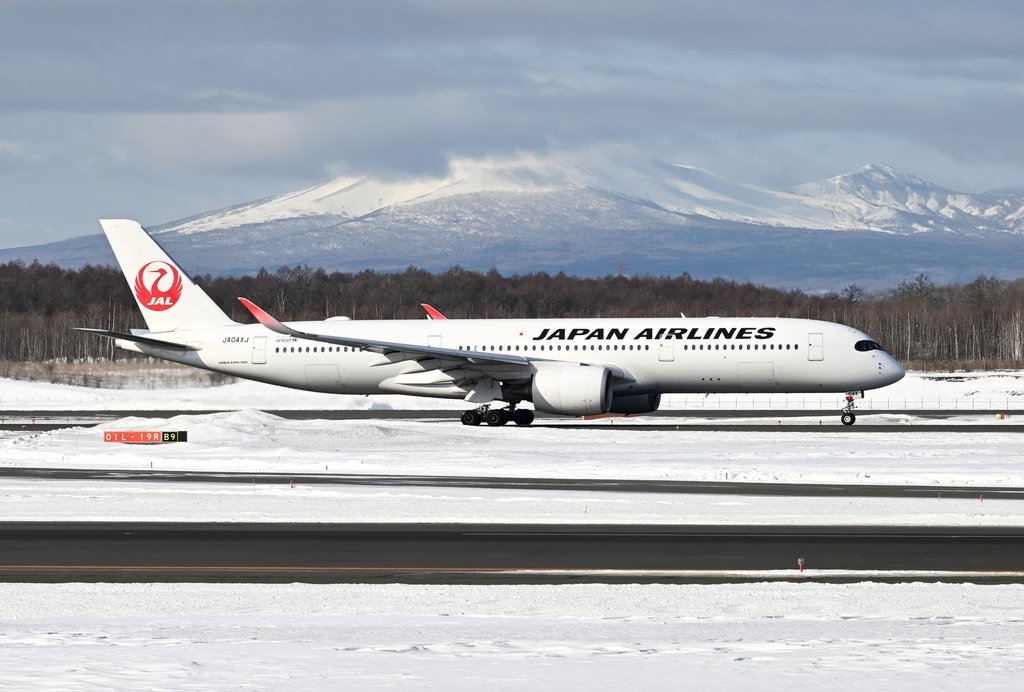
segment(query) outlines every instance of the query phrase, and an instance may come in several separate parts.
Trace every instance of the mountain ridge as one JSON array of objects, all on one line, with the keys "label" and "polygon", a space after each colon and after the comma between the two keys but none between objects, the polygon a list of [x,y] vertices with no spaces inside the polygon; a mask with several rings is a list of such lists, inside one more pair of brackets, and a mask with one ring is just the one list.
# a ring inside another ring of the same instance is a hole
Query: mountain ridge
[{"label": "mountain ridge", "polygon": [[1024,195],[1018,192],[964,193],[946,189],[888,165],[872,163],[854,172],[778,190],[731,181],[691,165],[654,163],[641,167],[614,166],[604,170],[568,165],[510,163],[505,167],[466,162],[454,166],[449,176],[389,182],[367,177],[341,177],[301,190],[258,200],[159,226],[159,232],[195,233],[288,219],[319,218],[329,224],[347,223],[384,209],[411,206],[480,192],[518,194],[588,190],[613,194],[672,213],[731,222],[822,230],[869,230],[893,233],[913,233],[932,230],[959,233],[992,232],[1024,233]]},{"label": "mountain ridge", "polygon": [[[813,289],[834,289],[854,282],[869,288],[892,285],[923,272],[942,282],[969,280],[980,274],[1014,278],[1024,271],[1024,195],[1018,192],[964,193],[946,189],[888,165],[872,164],[855,171],[780,191],[737,182],[693,166],[666,163],[587,165],[525,157],[514,161],[456,161],[445,176],[390,181],[358,176],[339,177],[311,187],[237,205],[149,228],[190,273],[235,274],[302,263],[331,270],[401,270],[410,265],[438,272],[453,266],[516,273],[561,271],[587,276],[615,273],[625,264],[629,273],[691,274]],[[0,261],[35,258],[71,267],[114,261],[103,237],[97,234],[34,247],[0,250]]]}]

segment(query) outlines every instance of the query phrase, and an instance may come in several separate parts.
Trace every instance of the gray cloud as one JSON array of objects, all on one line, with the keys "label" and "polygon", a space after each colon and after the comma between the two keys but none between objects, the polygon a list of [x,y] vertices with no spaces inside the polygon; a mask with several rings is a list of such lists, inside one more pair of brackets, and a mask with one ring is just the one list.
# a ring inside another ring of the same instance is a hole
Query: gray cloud
[{"label": "gray cloud", "polygon": [[411,0],[404,2],[121,0],[7,0],[0,9],[0,244],[15,245],[93,231],[95,215],[130,213],[153,224],[313,183],[342,172],[400,176],[444,172],[451,157],[481,157],[514,153],[632,152],[694,164],[750,182],[782,186],[843,172],[870,162],[887,162],[939,183],[970,190],[1024,185],[1022,122],[1024,47],[1017,34],[1024,12],[1011,3],[910,2],[729,3],[583,0],[482,3],[475,0]]}]

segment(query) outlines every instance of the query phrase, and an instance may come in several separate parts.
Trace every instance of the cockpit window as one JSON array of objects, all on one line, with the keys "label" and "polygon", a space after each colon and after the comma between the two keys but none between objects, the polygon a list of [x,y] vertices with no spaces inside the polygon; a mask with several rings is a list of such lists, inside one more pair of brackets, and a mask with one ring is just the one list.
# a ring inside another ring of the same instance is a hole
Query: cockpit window
[{"label": "cockpit window", "polygon": [[858,351],[884,350],[878,343],[870,340],[862,340],[855,343],[855,349]]}]

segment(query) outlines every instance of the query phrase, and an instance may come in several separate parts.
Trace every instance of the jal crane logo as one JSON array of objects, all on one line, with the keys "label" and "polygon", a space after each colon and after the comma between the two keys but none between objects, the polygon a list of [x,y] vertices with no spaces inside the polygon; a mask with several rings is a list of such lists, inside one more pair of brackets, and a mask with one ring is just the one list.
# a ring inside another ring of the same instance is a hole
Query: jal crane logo
[{"label": "jal crane logo", "polygon": [[164,261],[154,261],[146,264],[138,272],[134,286],[134,292],[140,304],[147,309],[155,311],[162,311],[174,306],[180,297],[183,289],[183,282],[177,269],[169,263]]}]

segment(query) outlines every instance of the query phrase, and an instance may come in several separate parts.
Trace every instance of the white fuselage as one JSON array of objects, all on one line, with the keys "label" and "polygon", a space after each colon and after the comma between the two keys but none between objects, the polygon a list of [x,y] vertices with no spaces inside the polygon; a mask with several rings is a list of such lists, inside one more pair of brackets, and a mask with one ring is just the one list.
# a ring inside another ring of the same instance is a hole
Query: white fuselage
[{"label": "white fuselage", "polygon": [[[905,372],[898,362],[860,331],[840,324],[813,320],[777,318],[634,318],[626,319],[553,319],[352,321],[343,319],[288,323],[296,329],[327,335],[526,357],[537,370],[563,363],[586,363],[629,375],[614,386],[615,395],[658,393],[786,393],[843,392],[872,389],[898,381]],[[119,346],[157,357],[234,376],[305,390],[350,394],[394,393],[449,398],[465,398],[458,365],[395,358],[351,347],[331,345],[271,332],[260,324],[239,325],[169,332],[163,335],[199,348],[185,353],[119,340]]]}]

